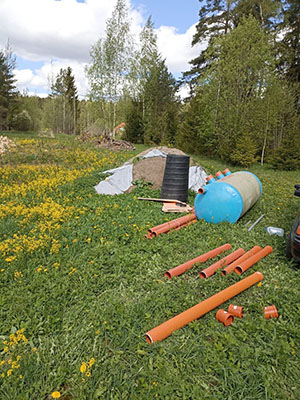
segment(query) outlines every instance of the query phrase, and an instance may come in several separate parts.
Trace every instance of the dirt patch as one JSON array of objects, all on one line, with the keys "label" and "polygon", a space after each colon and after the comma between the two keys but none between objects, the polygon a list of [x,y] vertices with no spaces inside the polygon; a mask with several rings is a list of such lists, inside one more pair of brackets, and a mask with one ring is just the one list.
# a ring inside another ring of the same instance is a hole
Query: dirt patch
[{"label": "dirt patch", "polygon": [[[146,182],[152,182],[153,184],[152,189],[160,189],[162,186],[163,179],[166,162],[166,158],[158,156],[154,157],[146,158],[141,158],[151,151],[154,150],[159,150],[168,154],[183,155],[187,155],[182,151],[175,148],[169,148],[165,146],[161,146],[148,149],[140,153],[136,156],[129,160],[127,163],[133,163],[133,181],[137,180],[142,179]],[[130,193],[134,188],[135,186],[131,186],[128,190]],[[189,164],[192,165],[191,159]]]},{"label": "dirt patch", "polygon": [[143,179],[146,182],[153,182],[152,189],[157,189],[161,187],[163,179],[166,161],[166,158],[162,157],[152,157],[154,158],[143,159],[136,163],[133,167],[133,182],[139,179]]}]

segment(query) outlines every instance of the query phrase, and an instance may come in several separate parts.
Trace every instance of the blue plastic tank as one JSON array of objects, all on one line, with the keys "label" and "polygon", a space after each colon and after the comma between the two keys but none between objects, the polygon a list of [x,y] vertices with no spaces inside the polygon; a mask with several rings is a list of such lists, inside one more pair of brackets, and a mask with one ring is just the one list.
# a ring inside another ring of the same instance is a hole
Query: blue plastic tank
[{"label": "blue plastic tank", "polygon": [[248,211],[258,200],[262,193],[262,186],[260,181],[253,173],[246,171],[240,171],[233,173],[229,173],[221,179],[212,182],[199,189],[194,204],[197,219],[203,219],[207,222],[212,223],[219,223],[225,221],[232,223],[234,223]]}]

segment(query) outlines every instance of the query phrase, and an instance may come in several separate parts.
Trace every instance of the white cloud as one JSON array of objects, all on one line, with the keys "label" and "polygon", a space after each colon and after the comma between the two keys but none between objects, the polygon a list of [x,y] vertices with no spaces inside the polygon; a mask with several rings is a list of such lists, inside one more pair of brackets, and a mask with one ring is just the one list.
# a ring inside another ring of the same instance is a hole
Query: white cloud
[{"label": "white cloud", "polygon": [[17,81],[17,86],[21,91],[34,88],[37,89],[35,93],[46,92],[50,92],[50,88],[51,84],[60,70],[62,68],[66,69],[69,65],[72,69],[73,75],[74,75],[78,92],[81,98],[85,96],[88,91],[88,82],[84,70],[86,63],[77,62],[72,60],[62,60],[60,61],[54,61],[50,63],[46,63],[39,69],[32,71],[27,69],[19,70],[14,70]]},{"label": "white cloud", "polygon": [[177,73],[186,71],[190,68],[189,61],[197,57],[202,49],[206,47],[205,43],[203,46],[197,45],[192,47],[191,43],[192,43],[193,36],[196,32],[196,24],[194,24],[183,34],[178,33],[175,27],[166,26],[162,26],[157,30],[158,42],[158,46],[161,53],[166,59],[166,63],[170,71]]},{"label": "white cloud", "polygon": [[[49,91],[49,76],[58,74],[60,68],[71,67],[75,76],[78,92],[84,96],[88,90],[88,86],[83,67],[89,62],[89,51],[99,38],[105,35],[106,20],[110,17],[117,0],[87,0],[83,3],[79,3],[75,0],[0,0],[0,48],[4,47],[9,38],[15,53],[24,59],[30,61],[38,61],[45,64],[39,69],[16,69],[15,73],[20,91],[27,88],[32,92]],[[183,71],[189,69],[188,61],[195,57],[199,54],[199,47],[191,47],[192,38],[195,31],[195,24],[183,34],[179,34],[174,27],[162,26],[157,30],[159,50],[164,58],[170,71],[177,76]],[[130,16],[132,23],[132,33],[137,36],[145,22],[143,6],[139,8],[130,10]],[[127,0],[129,5],[131,0]]]},{"label": "white cloud", "polygon": [[19,87],[25,87],[31,84],[32,80],[34,76],[32,70],[28,69],[23,69],[21,70],[14,70],[14,74],[17,81]]},{"label": "white cloud", "polygon": [[22,57],[31,60],[38,61],[42,61],[53,58],[72,59],[79,61],[87,61],[90,47],[99,37],[104,35],[105,29],[105,22],[110,15],[114,7],[116,0],[105,1],[97,0],[88,0],[84,3],[79,3],[75,0],[1,0],[0,5],[0,42],[2,47],[9,38],[17,54]]},{"label": "white cloud", "polygon": [[184,85],[179,88],[178,96],[179,95],[181,99],[184,99],[190,96],[190,89],[188,85]]}]

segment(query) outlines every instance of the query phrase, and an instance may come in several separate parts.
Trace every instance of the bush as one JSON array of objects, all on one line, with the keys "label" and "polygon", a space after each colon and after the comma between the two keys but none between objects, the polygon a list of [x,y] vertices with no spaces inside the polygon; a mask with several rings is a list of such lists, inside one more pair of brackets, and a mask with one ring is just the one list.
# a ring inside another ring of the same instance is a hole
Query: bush
[{"label": "bush", "polygon": [[12,122],[12,126],[15,130],[22,131],[28,131],[32,129],[32,119],[27,110],[23,110],[15,116],[13,117]]}]

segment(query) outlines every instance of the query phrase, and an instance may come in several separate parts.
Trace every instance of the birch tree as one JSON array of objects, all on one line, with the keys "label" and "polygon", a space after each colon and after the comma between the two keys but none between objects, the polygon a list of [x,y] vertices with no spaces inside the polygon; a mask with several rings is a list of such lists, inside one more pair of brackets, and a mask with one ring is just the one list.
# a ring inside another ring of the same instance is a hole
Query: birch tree
[{"label": "birch tree", "polygon": [[[104,103],[108,102],[110,105],[108,115],[105,116],[108,122],[109,128],[113,136],[117,118],[117,103],[125,91],[130,92],[133,78],[132,69],[134,49],[133,39],[130,33],[130,23],[128,13],[128,8],[125,0],[117,0],[116,5],[111,17],[106,21],[106,34],[105,38],[100,38],[92,48],[90,53],[91,61],[90,65],[86,70],[90,85],[92,99],[100,101]],[[102,110],[105,111],[105,106]]]}]

